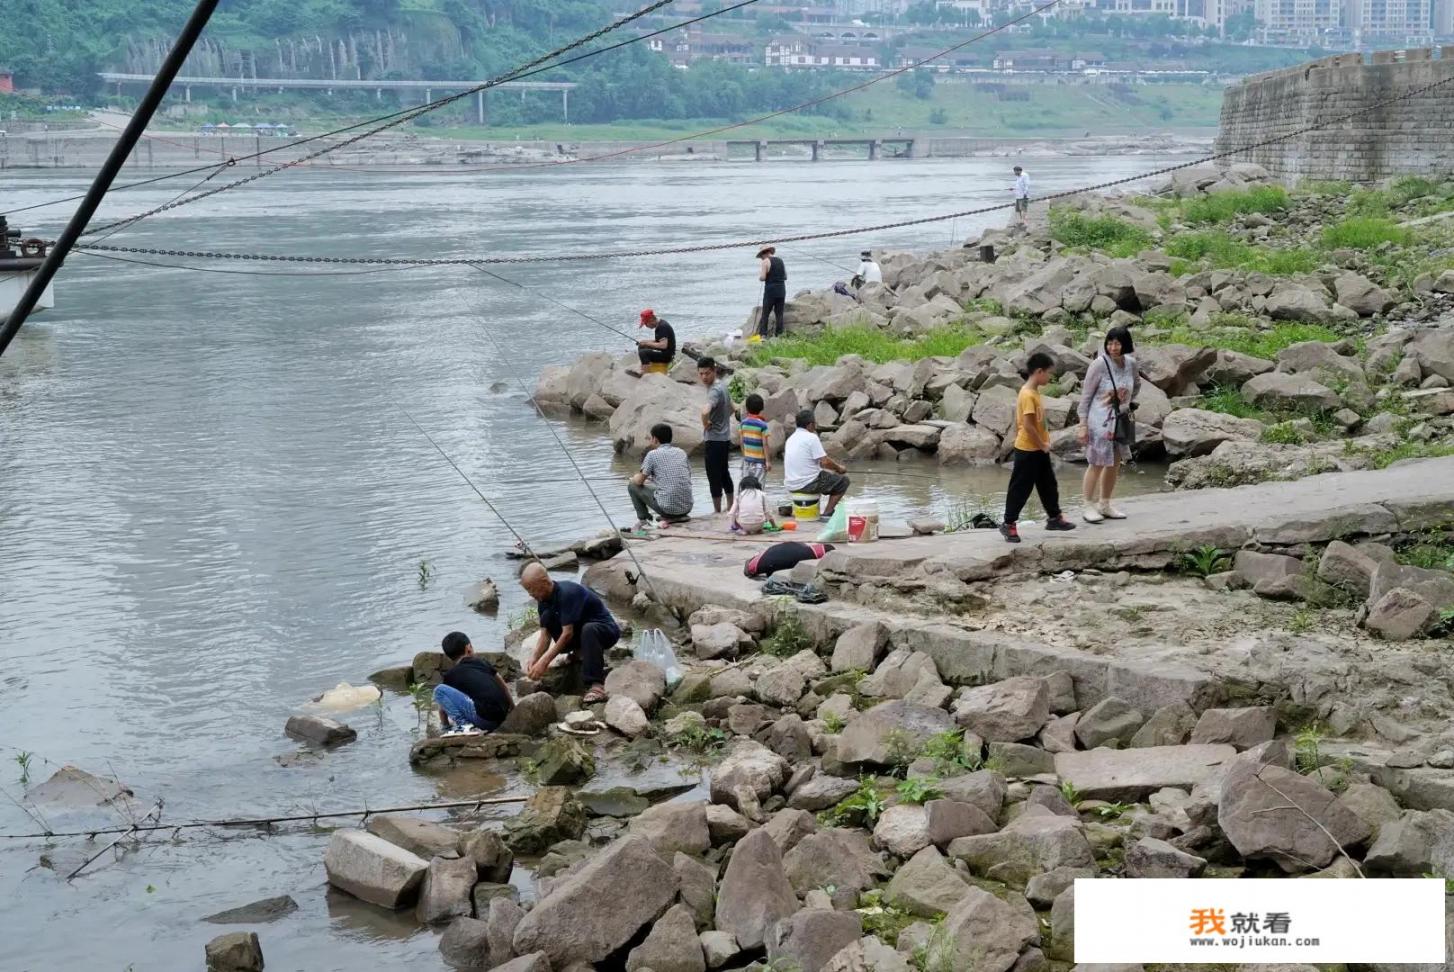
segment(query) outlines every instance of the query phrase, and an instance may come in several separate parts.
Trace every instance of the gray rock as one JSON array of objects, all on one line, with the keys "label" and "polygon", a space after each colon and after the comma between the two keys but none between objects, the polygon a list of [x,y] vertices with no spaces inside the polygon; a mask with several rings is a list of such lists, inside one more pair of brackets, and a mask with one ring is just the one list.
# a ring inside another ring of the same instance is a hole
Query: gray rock
[{"label": "gray rock", "polygon": [[670,905],[677,887],[672,867],[657,854],[646,840],[628,836],[609,845],[580,869],[558,880],[551,891],[520,922],[514,933],[513,948],[518,955],[545,952],[552,964],[564,965],[574,961],[599,962],[631,940],[643,926],[655,920]]},{"label": "gray rock", "polygon": [[1144,722],[1144,716],[1131,704],[1114,696],[1108,696],[1082,714],[1076,725],[1076,737],[1086,749],[1093,749],[1113,741],[1121,745],[1128,743]]},{"label": "gray rock", "polygon": [[1054,814],[1078,819],[1078,810],[1067,799],[1058,787],[1044,785],[1032,786],[1028,797],[1025,801],[1025,807],[1036,806],[1042,807]]},{"label": "gray rock", "polygon": [[813,814],[802,810],[788,808],[776,812],[762,828],[774,841],[782,853],[786,854],[805,837],[817,831],[817,821]]},{"label": "gray rock", "polygon": [[1013,742],[1034,737],[1050,717],[1048,688],[1044,679],[1019,676],[988,685],[966,689],[954,706],[954,718],[959,725],[989,741]]},{"label": "gray rock", "polygon": [[517,701],[515,707],[507,714],[498,731],[504,733],[515,733],[533,736],[542,735],[559,720],[554,698],[547,692],[535,692],[524,696]]},{"label": "gray rock", "polygon": [[[790,714],[779,719],[770,726],[762,740],[772,751],[782,756],[801,768],[806,760],[812,756],[813,748],[811,735],[801,717],[795,714]],[[806,765],[811,769],[811,764]]]},{"label": "gray rock", "polygon": [[949,799],[935,799],[925,803],[928,835],[932,844],[942,848],[955,838],[991,833],[997,829],[995,822],[976,805]]},{"label": "gray rock", "polygon": [[1240,751],[1248,749],[1273,739],[1276,728],[1276,711],[1270,706],[1218,709],[1209,709],[1203,712],[1192,734],[1191,740],[1192,744],[1211,744],[1224,743],[1232,745]]},{"label": "gray rock", "polygon": [[678,851],[673,858],[673,868],[677,879],[678,893],[682,901],[690,910],[699,929],[709,927],[714,917],[716,890],[716,869]]},{"label": "gray rock", "polygon": [[756,830],[746,836],[734,848],[719,889],[715,923],[718,929],[731,933],[741,948],[754,949],[764,946],[774,924],[798,911],[798,900],[784,870],[782,856],[772,837],[763,830]]},{"label": "gray rock", "polygon": [[1183,878],[1199,876],[1207,865],[1207,860],[1184,852],[1160,839],[1145,837],[1126,850],[1125,867],[1127,876],[1134,878]]},{"label": "gray rock", "polygon": [[1321,322],[1329,316],[1329,308],[1325,293],[1320,289],[1316,293],[1306,285],[1288,280],[1279,282],[1266,300],[1262,311],[1275,320],[1288,320],[1309,323]]},{"label": "gray rock", "polygon": [[794,706],[806,690],[807,680],[803,672],[794,666],[786,664],[781,664],[758,676],[754,686],[754,693],[759,700],[767,704],[784,708]]},{"label": "gray rock", "polygon": [[1241,393],[1243,399],[1252,404],[1273,409],[1309,408],[1319,410],[1332,410],[1341,406],[1341,400],[1336,392],[1306,375],[1295,375],[1282,372],[1270,372],[1254,377],[1242,386]]},{"label": "gray rock", "polygon": [[1336,804],[1336,797],[1318,782],[1276,765],[1239,762],[1229,769],[1223,781],[1216,820],[1229,841],[1244,858],[1272,860],[1288,873],[1326,866],[1338,852],[1339,845],[1346,849],[1357,845],[1369,835],[1371,829],[1352,812]]},{"label": "gray rock", "polygon": [[470,859],[475,863],[479,878],[483,881],[500,884],[508,882],[513,869],[514,855],[497,832],[481,828],[475,831],[462,835],[459,846],[461,855]]},{"label": "gray rock", "polygon": [[[552,963],[548,953],[543,950],[518,957],[494,968],[491,972],[552,972]],[[569,967],[564,972],[570,972]]]},{"label": "gray rock", "polygon": [[857,784],[852,780],[820,773],[794,790],[788,801],[788,807],[813,812],[827,810],[857,790]]},{"label": "gray rock", "polygon": [[630,697],[622,695],[609,698],[604,709],[604,720],[606,724],[628,738],[636,738],[646,733],[649,728],[649,720],[639,705]]},{"label": "gray rock", "polygon": [[671,908],[655,922],[645,941],[629,953],[626,963],[627,972],[649,969],[653,972],[704,972],[706,966],[692,913],[685,905],[679,904]]},{"label": "gray rock", "polygon": [[839,672],[855,670],[867,672],[872,671],[886,649],[889,637],[887,629],[881,622],[871,622],[852,627],[839,636],[834,648],[831,664],[832,671]]},{"label": "gray rock", "polygon": [[504,838],[506,843],[513,852],[520,854],[539,854],[554,843],[578,838],[585,832],[586,814],[570,789],[558,786],[540,786],[527,801],[521,814],[506,823]]},{"label": "gray rock", "polygon": [[314,745],[329,747],[350,742],[357,738],[357,732],[347,725],[332,719],[316,715],[295,715],[290,717],[285,725],[285,733],[292,737]]},{"label": "gray rock", "polygon": [[1238,550],[1235,556],[1234,572],[1247,587],[1264,596],[1268,596],[1268,592],[1281,590],[1281,586],[1290,579],[1301,577],[1303,570],[1302,561],[1295,557],[1244,550]]},{"label": "gray rock", "polygon": [[489,927],[486,921],[468,917],[459,917],[450,923],[441,936],[439,944],[439,951],[446,964],[456,969],[487,969],[508,960],[511,956],[507,954],[496,961],[490,952]]},{"label": "gray rock", "polygon": [[1063,781],[1071,783],[1083,798],[1114,801],[1143,799],[1152,792],[1167,787],[1190,788],[1198,784],[1208,783],[1220,776],[1226,763],[1236,756],[1236,749],[1227,745],[1149,747],[1130,750],[1104,750],[1055,754],[1056,771]]},{"label": "gray rock", "polygon": [[1392,308],[1397,303],[1393,296],[1362,275],[1346,270],[1334,279],[1334,290],[1337,302],[1363,317],[1384,313]]},{"label": "gray rock", "polygon": [[394,909],[407,907],[413,903],[429,866],[422,858],[379,837],[359,830],[345,829],[333,831],[325,857],[325,870],[330,884],[363,900],[382,907]]},{"label": "gray rock", "polygon": [[838,758],[845,763],[889,764],[898,750],[917,751],[929,737],[954,729],[954,723],[946,711],[905,701],[897,700],[881,703],[866,711],[845,728],[838,741]]},{"label": "gray rock", "polygon": [[1277,354],[1278,371],[1309,374],[1324,381],[1351,381],[1364,382],[1365,376],[1362,367],[1355,360],[1339,355],[1332,345],[1319,341],[1294,343]]},{"label": "gray rock", "polygon": [[899,804],[888,808],[880,815],[873,831],[875,844],[903,859],[909,857],[931,844],[928,826],[928,815],[925,806],[912,804]]},{"label": "gray rock", "polygon": [[1051,910],[1051,940],[1045,950],[1051,958],[1068,962],[1074,960],[1074,885],[1073,883],[1054,899]]},{"label": "gray rock", "polygon": [[478,878],[475,862],[471,859],[435,857],[430,862],[421,885],[416,913],[420,922],[426,924],[442,924],[462,916],[467,917],[472,914],[473,906],[471,894]]},{"label": "gray rock", "polygon": [[1141,748],[1180,745],[1186,741],[1195,727],[1198,718],[1195,712],[1184,702],[1178,701],[1158,708],[1132,737],[1129,744],[1133,748]]},{"label": "gray rock", "polygon": [[912,967],[904,956],[873,936],[866,936],[841,950],[823,966],[822,972],[912,972]]},{"label": "gray rock", "polygon": [[705,801],[698,801],[661,803],[647,810],[632,820],[627,833],[643,838],[664,858],[670,860],[677,851],[700,856],[712,846],[707,822]]},{"label": "gray rock", "polygon": [[771,795],[786,782],[789,772],[788,761],[755,741],[742,740],[712,772],[709,788],[712,802],[729,805],[751,819],[761,819],[760,803]]},{"label": "gray rock", "polygon": [[1048,753],[1073,751],[1077,748],[1075,729],[1080,717],[1080,712],[1072,712],[1052,719],[1043,727],[1037,738],[1040,747]]},{"label": "gray rock", "polygon": [[871,848],[866,837],[859,831],[840,828],[826,828],[801,837],[784,856],[784,869],[792,888],[801,895],[815,888],[831,887],[854,893],[869,889],[890,872],[881,855]]},{"label": "gray rock", "polygon": [[962,901],[945,917],[943,948],[950,963],[947,967],[985,972],[1008,972],[1014,965],[1023,947],[1040,942],[1039,926],[1033,911],[1023,898],[1001,899],[979,887],[969,887]]},{"label": "gray rock", "polygon": [[[1454,608],[1454,574],[1441,570],[1435,570],[1400,564],[1390,558],[1380,560],[1370,580],[1369,602],[1376,602],[1386,593],[1397,588],[1402,588],[1416,593],[1437,609]],[[1371,554],[1374,546],[1365,544],[1358,549]]]},{"label": "gray rock", "polygon": [[751,643],[751,637],[735,625],[727,622],[720,622],[712,625],[694,624],[691,628],[691,638],[694,652],[699,659],[734,658],[741,646]]},{"label": "gray rock", "polygon": [[774,967],[797,968],[805,972],[818,972],[839,952],[858,941],[863,932],[859,916],[853,911],[845,912],[813,909],[801,911],[777,923],[773,929],[767,944],[767,958]]},{"label": "gray rock", "polygon": [[515,956],[513,944],[515,932],[525,913],[517,902],[508,898],[495,898],[490,901],[485,920],[490,959],[496,963],[507,961]]},{"label": "gray rock", "polygon": [[1400,818],[1402,811],[1393,795],[1383,788],[1371,783],[1355,783],[1350,784],[1338,798],[1339,805],[1351,812],[1366,824],[1375,838],[1380,834],[1383,825]]},{"label": "gray rock", "polygon": [[950,911],[960,902],[969,886],[967,882],[935,847],[930,846],[920,850],[898,869],[886,888],[884,901],[911,914],[933,919]]},{"label": "gray rock", "polygon": [[235,932],[218,936],[205,945],[205,960],[207,972],[263,972],[264,961],[258,936],[253,932]]},{"label": "gray rock", "polygon": [[1193,457],[1207,455],[1224,442],[1233,441],[1256,441],[1263,431],[1263,425],[1256,420],[1193,408],[1173,410],[1162,425],[1162,440],[1168,453],[1174,457]]},{"label": "gray rock", "polygon": [[611,670],[604,685],[609,696],[624,695],[634,700],[644,712],[651,713],[665,692],[665,674],[660,668],[646,661],[633,660]]},{"label": "gray rock", "polygon": [[1044,873],[1036,875],[1030,879],[1026,886],[1025,893],[1026,899],[1036,908],[1049,908],[1064,891],[1073,886],[1075,880],[1082,878],[1094,878],[1096,874],[1094,868],[1080,867],[1058,867]]},{"label": "gray rock", "polygon": [[933,659],[926,654],[905,648],[895,650],[879,663],[874,672],[859,682],[858,690],[861,695],[871,698],[888,699],[901,699],[907,697],[923,682],[938,686],[942,684]]},{"label": "gray rock", "polygon": [[1001,773],[1009,779],[1020,779],[1054,772],[1054,753],[1032,745],[1003,742],[992,742],[988,746],[989,757],[999,768]]},{"label": "gray rock", "polygon": [[462,835],[459,831],[441,824],[412,817],[402,814],[384,814],[370,817],[364,825],[367,831],[427,860],[438,855],[453,855],[459,851]]},{"label": "gray rock", "polygon": [[1093,867],[1094,855],[1078,820],[1054,814],[1039,807],[1030,807],[998,833],[959,838],[949,844],[949,856],[965,861],[973,871],[1022,888],[1032,875],[1060,867]]},{"label": "gray rock", "polygon": [[702,932],[698,937],[707,968],[712,969],[722,968],[741,952],[733,936],[727,932],[713,930]]},{"label": "gray rock", "polygon": [[980,809],[990,820],[997,820],[1002,809],[1007,791],[1005,780],[998,774],[986,769],[972,773],[941,779],[937,786],[944,798],[972,804]]},{"label": "gray rock", "polygon": [[714,846],[735,842],[748,833],[752,828],[753,823],[730,807],[710,803],[706,809],[708,828]]},{"label": "gray rock", "polygon": [[204,917],[203,921],[216,924],[248,924],[267,923],[286,916],[297,910],[297,904],[290,896],[284,895],[259,900],[236,908],[226,910]]},{"label": "gray rock", "polygon": [[1334,540],[1324,549],[1318,562],[1317,577],[1323,581],[1366,599],[1369,593],[1372,577],[1379,564],[1376,560],[1353,546],[1342,541]]},{"label": "gray rock", "polygon": [[588,790],[584,789],[577,791],[577,797],[582,806],[593,816],[605,816],[623,818],[633,817],[647,810],[651,805],[650,801],[639,795],[629,787],[618,786],[602,790]]},{"label": "gray rock", "polygon": [[1434,606],[1418,593],[1404,588],[1392,588],[1373,602],[1364,621],[1365,628],[1379,637],[1391,641],[1401,641],[1416,637],[1426,632],[1438,617]]},{"label": "gray rock", "polygon": [[1382,821],[1377,836],[1364,859],[1364,864],[1370,873],[1402,877],[1417,877],[1429,874],[1445,875],[1454,874],[1454,814],[1447,810],[1436,809],[1427,811],[1407,811],[1395,819]]}]

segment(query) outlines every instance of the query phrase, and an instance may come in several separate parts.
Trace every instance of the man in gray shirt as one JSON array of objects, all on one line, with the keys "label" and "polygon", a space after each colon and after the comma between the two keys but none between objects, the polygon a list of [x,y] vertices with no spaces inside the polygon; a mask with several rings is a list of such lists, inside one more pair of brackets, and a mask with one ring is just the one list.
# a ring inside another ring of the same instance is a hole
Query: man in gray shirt
[{"label": "man in gray shirt", "polygon": [[715,361],[705,356],[698,360],[698,380],[708,388],[707,404],[701,412],[705,469],[715,512],[722,513],[725,504],[730,507],[734,492],[729,466],[729,454],[731,439],[732,404],[726,386],[719,378]]},{"label": "man in gray shirt", "polygon": [[650,527],[651,515],[653,511],[660,515],[664,523],[685,521],[693,505],[690,464],[685,452],[672,444],[673,431],[670,425],[661,423],[652,427],[650,434],[652,448],[643,459],[641,471],[632,477],[627,488],[638,518],[635,529],[638,533]]}]

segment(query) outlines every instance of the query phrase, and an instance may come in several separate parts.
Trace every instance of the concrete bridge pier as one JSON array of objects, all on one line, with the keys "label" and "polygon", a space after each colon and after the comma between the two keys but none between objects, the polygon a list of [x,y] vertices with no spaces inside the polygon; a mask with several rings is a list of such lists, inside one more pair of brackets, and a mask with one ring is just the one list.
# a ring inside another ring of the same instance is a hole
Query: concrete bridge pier
[{"label": "concrete bridge pier", "polygon": [[766,141],[759,140],[754,143],[754,160],[757,162],[762,162],[767,146]]},{"label": "concrete bridge pier", "polygon": [[878,159],[882,146],[882,141],[877,139],[869,141],[868,148],[868,159],[871,161]]},{"label": "concrete bridge pier", "polygon": [[811,145],[811,161],[815,162],[820,161],[820,152],[824,144],[823,140],[815,140]]}]

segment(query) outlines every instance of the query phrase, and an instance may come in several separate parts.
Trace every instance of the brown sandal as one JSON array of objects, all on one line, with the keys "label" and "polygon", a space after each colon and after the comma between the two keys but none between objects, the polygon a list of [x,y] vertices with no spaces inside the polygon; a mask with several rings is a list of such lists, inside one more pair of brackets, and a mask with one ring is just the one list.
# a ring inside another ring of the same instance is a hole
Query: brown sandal
[{"label": "brown sandal", "polygon": [[605,690],[599,687],[593,687],[587,691],[581,700],[581,704],[586,705],[590,705],[604,702],[608,700],[608,696]]}]

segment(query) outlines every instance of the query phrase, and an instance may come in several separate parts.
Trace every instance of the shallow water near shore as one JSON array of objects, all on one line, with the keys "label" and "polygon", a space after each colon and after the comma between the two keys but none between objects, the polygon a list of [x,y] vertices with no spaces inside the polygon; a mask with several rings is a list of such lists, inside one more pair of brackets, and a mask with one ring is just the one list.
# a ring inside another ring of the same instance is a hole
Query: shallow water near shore
[{"label": "shallow water near shore", "polygon": [[[361,738],[315,762],[282,767],[274,757],[297,752],[281,725],[308,697],[434,646],[454,627],[490,648],[525,602],[503,554],[514,540],[401,412],[406,408],[532,543],[576,539],[604,528],[605,519],[514,382],[591,350],[625,350],[622,338],[530,294],[464,268],[291,278],[158,270],[76,254],[57,280],[57,308],[31,320],[0,365],[0,833],[35,828],[10,800],[23,790],[16,755],[30,752],[32,784],[67,762],[127,781],[145,806],[164,796],[163,821],[339,810],[522,792],[519,779],[484,773],[414,774],[404,758],[417,715],[403,696],[346,715]],[[117,245],[332,255],[516,255],[743,239],[893,221],[1007,200],[1009,160],[643,166],[516,173],[387,175],[289,173],[149,220],[111,239]],[[269,895],[292,894],[301,910],[259,930],[269,968],[321,970],[384,967],[440,968],[436,933],[325,890],[322,831],[296,826],[264,839],[197,831],[159,835],[116,863],[106,856],[69,884],[36,864],[41,844],[0,841],[0,885],[10,930],[0,969],[198,968],[203,942],[225,930],[197,919]],[[652,306],[688,339],[739,327],[758,295],[750,250],[607,263],[502,267],[502,274],[630,331],[639,308]],[[940,471],[933,462],[856,465],[857,485],[890,515],[931,512],[1003,493],[1003,470]],[[853,264],[861,246],[936,249],[986,226],[960,221],[783,248],[793,289],[829,284]],[[621,482],[634,465],[612,457],[602,426],[562,419],[555,425],[619,525],[632,518]],[[1155,168],[1172,160],[1148,156],[1025,160],[1039,194]],[[85,188],[78,175],[7,172],[0,208],[20,207]],[[172,199],[185,182],[111,196],[98,219],[118,218]],[[464,593],[486,575],[499,580],[505,604],[495,620],[468,611]],[[64,207],[16,218],[25,235],[55,235]],[[1161,488],[1160,468],[1127,474],[1124,492]],[[330,268],[229,262],[223,269],[327,272]],[[1072,500],[1078,474],[1066,471],[1061,490]],[[482,331],[489,327],[507,350],[503,359]],[[698,510],[711,506],[699,482]]]}]

